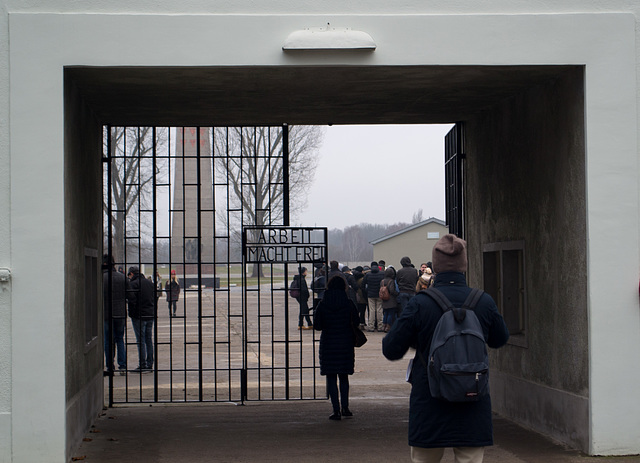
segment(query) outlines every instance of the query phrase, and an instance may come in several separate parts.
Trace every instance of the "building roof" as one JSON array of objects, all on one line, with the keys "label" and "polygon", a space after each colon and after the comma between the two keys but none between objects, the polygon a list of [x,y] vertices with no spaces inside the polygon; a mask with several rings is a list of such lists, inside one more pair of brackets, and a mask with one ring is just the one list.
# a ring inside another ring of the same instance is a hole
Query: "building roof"
[{"label": "building roof", "polygon": [[431,218],[425,220],[384,236],[368,242],[373,245],[377,244],[381,242],[392,238],[410,231],[421,227],[431,223],[435,223],[442,226],[446,226],[445,222],[439,219],[431,217]]}]

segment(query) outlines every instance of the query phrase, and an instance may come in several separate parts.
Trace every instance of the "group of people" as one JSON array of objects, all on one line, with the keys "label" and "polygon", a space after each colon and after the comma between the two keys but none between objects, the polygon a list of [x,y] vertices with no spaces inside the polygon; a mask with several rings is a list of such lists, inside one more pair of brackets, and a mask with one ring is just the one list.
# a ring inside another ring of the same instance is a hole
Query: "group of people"
[{"label": "group of people", "polygon": [[[124,375],[127,369],[127,359],[124,335],[126,328],[126,318],[127,312],[130,319],[137,343],[139,364],[133,372],[148,373],[153,372],[154,360],[154,349],[152,335],[159,297],[162,293],[162,279],[157,271],[155,281],[150,277],[146,279],[137,266],[131,266],[126,275],[120,269],[116,270],[113,258],[105,254],[103,258],[102,268],[103,272],[104,322],[104,346],[107,374],[112,374],[115,370],[114,361],[117,353],[117,361],[120,374]],[[171,270],[170,277],[164,287],[170,316],[176,316],[177,303],[180,293],[180,287],[175,270]]]},{"label": "group of people", "polygon": [[[323,265],[317,267],[310,287],[307,283],[308,268],[300,267],[290,286],[295,292],[295,298],[300,305],[298,330],[313,329],[309,313],[322,301],[329,280],[336,275],[345,280],[348,297],[356,306],[359,318],[358,322],[359,328],[372,332],[376,331],[387,332],[412,297],[419,291],[432,285],[435,277],[431,262],[423,263],[418,271],[408,257],[402,257],[401,262],[402,268],[397,271],[392,265],[387,266],[384,260],[370,262],[370,266],[357,266],[353,270],[347,266],[342,266],[336,261],[331,261],[328,273]],[[380,286],[385,286],[389,293],[388,299],[381,299],[380,294]],[[312,305],[308,305],[311,299]]]},{"label": "group of people", "polygon": [[[317,269],[311,288],[316,288],[316,280],[322,284],[322,294],[314,298],[313,328],[321,331],[319,351],[320,373],[326,377],[328,391],[333,409],[330,419],[337,420],[353,414],[349,408],[349,375],[354,374],[355,354],[354,325],[365,326],[364,311],[369,307],[368,329],[387,332],[382,341],[382,353],[388,360],[401,360],[410,348],[416,349],[416,357],[427,355],[439,320],[443,312],[441,306],[424,289],[434,287],[457,308],[463,306],[472,290],[466,283],[467,260],[466,241],[448,233],[438,241],[432,250],[432,261],[421,265],[417,271],[407,256],[401,260],[401,268],[397,271],[392,267],[385,268],[384,262],[372,262],[369,269],[356,267],[353,272],[347,266],[339,270],[337,262],[332,261],[325,279],[324,268]],[[491,402],[489,394],[478,397],[476,401],[452,402],[433,397],[430,390],[427,363],[416,360],[411,363],[409,378],[412,385],[409,418],[409,441],[412,461],[416,463],[440,463],[446,447],[452,447],[456,463],[483,463],[484,447],[493,445]],[[479,322],[485,342],[489,347],[498,348],[505,345],[510,335],[493,299],[486,293],[482,293],[472,309]],[[300,327],[306,321],[310,325],[308,300],[310,296],[305,280],[306,268],[301,268],[297,278],[298,287],[306,287],[305,314],[300,313]],[[390,296],[382,301],[380,297],[380,285],[386,285]]]}]

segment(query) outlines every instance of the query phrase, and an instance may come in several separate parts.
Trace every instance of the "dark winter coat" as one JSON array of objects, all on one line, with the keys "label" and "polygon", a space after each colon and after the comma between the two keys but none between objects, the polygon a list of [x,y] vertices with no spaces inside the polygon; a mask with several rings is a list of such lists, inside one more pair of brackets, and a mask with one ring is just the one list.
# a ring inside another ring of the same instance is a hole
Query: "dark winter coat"
[{"label": "dark winter coat", "polygon": [[401,261],[402,268],[398,270],[396,275],[396,279],[400,292],[409,294],[414,295],[419,276],[418,274],[418,270],[414,268],[411,264],[411,262],[408,258],[404,257]]},{"label": "dark winter coat", "polygon": [[365,274],[363,281],[364,292],[368,298],[378,298],[379,296],[380,283],[383,279],[384,275],[378,267],[373,267],[369,272]]},{"label": "dark winter coat", "polygon": [[353,276],[356,282],[356,290],[357,302],[363,304],[367,304],[367,299],[366,295],[363,291],[363,286],[362,288],[364,277],[364,273],[359,271],[355,270],[353,272]]},{"label": "dark winter coat", "polygon": [[293,278],[292,285],[291,283],[290,288],[296,288],[300,290],[300,295],[295,299],[299,302],[304,304],[308,304],[308,299],[309,301],[310,294],[307,283],[305,278],[300,278],[300,274],[296,274]]},{"label": "dark winter coat", "polygon": [[349,299],[355,304],[357,304],[357,294],[358,286],[354,275],[347,273],[343,273],[347,281],[348,287],[347,291]]},{"label": "dark winter coat", "polygon": [[165,285],[166,298],[167,302],[179,301],[179,295],[181,290],[180,286],[178,282],[172,279],[167,281]]},{"label": "dark winter coat", "polygon": [[323,298],[325,292],[327,281],[326,275],[322,272],[318,271],[312,282],[312,289],[315,293],[315,297],[319,300]]},{"label": "dark winter coat", "polygon": [[382,309],[393,309],[397,308],[398,303],[397,302],[398,291],[396,289],[396,282],[394,278],[395,272],[393,269],[389,268],[384,271],[384,278],[381,284],[386,285],[389,291],[390,297],[387,301],[382,300]]},{"label": "dark winter coat", "polygon": [[137,319],[151,319],[155,318],[155,309],[156,305],[155,292],[155,287],[154,283],[145,278],[143,274],[139,273],[133,275],[130,281],[129,289],[127,292],[127,296],[129,317]]},{"label": "dark winter coat", "polygon": [[125,275],[113,269],[111,271],[111,299],[109,302],[109,271],[105,269],[103,272],[103,294],[104,320],[108,321],[111,314],[114,319],[121,319],[126,317],[126,303],[127,291],[129,287],[129,282]]},{"label": "dark winter coat", "polygon": [[344,290],[331,289],[326,291],[323,299],[315,310],[313,329],[321,331],[319,350],[320,375],[335,374],[353,374],[355,360],[353,326],[359,326],[359,317],[356,307],[348,297]]},{"label": "dark winter coat", "polygon": [[[420,359],[415,356],[411,376],[412,389],[410,399],[409,432],[409,445],[426,448],[447,447],[469,447],[488,446],[493,444],[491,401],[489,394],[477,402],[457,403],[448,402],[431,397],[428,384],[427,373]],[[443,313],[432,297],[419,293],[411,299],[399,318],[382,341],[383,355],[390,360],[400,360],[410,347],[415,347],[421,351],[426,359],[436,324]],[[492,298],[485,292],[476,306],[475,312],[483,328],[485,339],[489,347],[498,348],[507,342],[509,335],[506,325]],[[467,286],[464,274],[456,272],[447,272],[436,275],[435,285],[454,305],[459,306],[463,303],[471,289]]]}]

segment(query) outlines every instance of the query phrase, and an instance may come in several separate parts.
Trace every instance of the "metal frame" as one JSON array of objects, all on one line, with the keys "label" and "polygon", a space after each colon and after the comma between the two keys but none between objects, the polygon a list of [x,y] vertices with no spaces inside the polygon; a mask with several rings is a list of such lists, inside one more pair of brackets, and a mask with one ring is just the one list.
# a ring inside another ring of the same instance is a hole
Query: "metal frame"
[{"label": "metal frame", "polygon": [[456,235],[461,238],[464,238],[464,217],[463,213],[464,207],[463,184],[463,161],[466,156],[464,152],[464,128],[463,124],[459,122],[449,131],[445,137],[445,195],[446,223],[449,228],[449,232]]},{"label": "metal frame", "polygon": [[[244,400],[278,400],[326,398],[326,389],[321,392],[317,374],[317,351],[318,341],[314,331],[305,335],[302,330],[293,328],[299,324],[295,322],[299,315],[301,302],[289,297],[289,275],[297,274],[303,279],[303,264],[307,264],[311,280],[307,282],[311,297],[309,303],[318,299],[313,287],[314,268],[327,267],[328,243],[328,228],[262,226],[264,227],[245,227],[243,231],[243,264],[268,266],[270,278],[263,284],[258,276],[258,285],[243,284],[245,305],[247,312],[245,319],[245,348],[251,348],[257,354],[253,362],[251,355],[245,355],[248,385],[254,377],[258,385],[263,385],[262,377],[271,382],[271,387],[245,388]],[[305,237],[304,242],[290,240],[276,244],[265,242],[259,244],[258,236],[267,235],[271,232],[290,237],[295,233]],[[267,304],[266,310],[262,310],[262,298],[259,294],[266,289],[272,301],[276,298],[283,302],[281,313],[274,312],[275,303]],[[254,247],[258,249],[269,248],[274,256],[250,258],[248,250]],[[262,336],[269,338],[269,351],[262,351]],[[283,282],[273,277],[279,273],[275,270],[282,271]],[[269,358],[268,362],[263,361],[263,356]],[[253,321],[253,329],[248,325]],[[316,252],[305,252],[312,249]]]},{"label": "metal frame", "polygon": [[[105,250],[115,258],[116,267],[140,266],[146,277],[160,272],[164,284],[171,268],[177,271],[182,286],[175,317],[156,285],[158,301],[153,334],[155,364],[152,375],[131,371],[137,364],[137,344],[129,322],[125,334],[128,368],[124,376],[117,375],[108,377],[108,404],[159,402],[243,402],[247,400],[281,400],[327,398],[317,370],[317,339],[313,333],[289,332],[290,303],[287,295],[289,268],[292,264],[267,266],[254,279],[247,276],[242,257],[242,229],[253,226],[285,226],[289,224],[288,129],[287,125],[280,127],[105,127],[103,163],[105,210]],[[281,367],[280,351],[287,361]],[[273,320],[271,328],[264,326],[267,320]],[[234,285],[242,282],[243,291]]]}]

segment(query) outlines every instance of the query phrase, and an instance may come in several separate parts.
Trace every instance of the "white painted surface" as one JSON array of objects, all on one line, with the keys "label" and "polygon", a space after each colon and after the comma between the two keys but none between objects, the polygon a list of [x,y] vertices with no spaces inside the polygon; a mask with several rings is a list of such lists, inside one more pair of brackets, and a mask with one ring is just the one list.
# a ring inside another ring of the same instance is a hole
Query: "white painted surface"
[{"label": "white painted surface", "polygon": [[[63,153],[62,68],[66,65],[274,65],[348,63],[383,65],[408,64],[512,65],[517,64],[585,64],[586,100],[589,297],[590,337],[591,451],[596,454],[640,453],[640,404],[635,395],[640,379],[640,321],[637,291],[639,248],[638,242],[637,87],[636,21],[632,14],[501,15],[453,16],[407,15],[414,12],[431,13],[595,11],[615,10],[638,13],[639,5],[620,1],[564,1],[560,2],[498,1],[486,5],[468,1],[448,2],[407,1],[398,6],[377,0],[362,2],[285,2],[257,4],[252,1],[227,2],[195,1],[180,4],[169,0],[81,2],[12,0],[0,2],[3,26],[10,25],[10,50],[6,27],[0,28],[0,77],[6,77],[10,57],[12,81],[0,80],[0,265],[12,268],[11,293],[0,293],[0,365],[3,375],[11,367],[10,385],[0,378],[0,413],[12,413],[12,450],[0,450],[0,459],[19,461],[64,461],[65,438],[63,220]],[[358,58],[334,58],[331,62],[311,56],[290,56],[282,52],[282,42],[294,30],[326,23],[367,31],[377,42],[377,50]],[[192,13],[197,15],[34,14],[41,11],[76,12],[77,7],[86,12]],[[5,351],[8,331],[3,322],[11,322],[11,347]],[[253,13],[249,15],[198,15],[197,13]],[[281,14],[295,12],[318,13],[310,16]]]},{"label": "white painted surface", "polygon": [[371,36],[363,31],[358,31],[345,27],[337,28],[328,24],[323,27],[312,27],[292,32],[285,40],[283,46],[283,50],[307,50],[338,49],[368,49],[372,50],[376,48],[375,42]]}]

